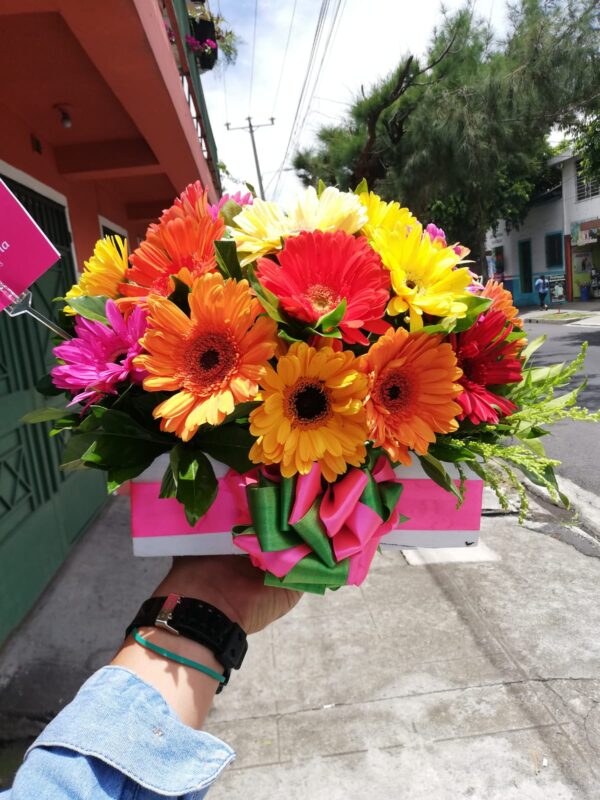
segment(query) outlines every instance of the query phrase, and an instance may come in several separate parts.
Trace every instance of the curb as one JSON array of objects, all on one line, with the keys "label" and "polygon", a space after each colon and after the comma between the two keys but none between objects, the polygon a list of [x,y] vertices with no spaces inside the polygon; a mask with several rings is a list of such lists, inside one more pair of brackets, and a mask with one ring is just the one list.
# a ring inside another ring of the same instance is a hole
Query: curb
[{"label": "curb", "polygon": [[566,509],[561,505],[553,500],[547,490],[532,483],[525,478],[523,482],[527,491],[537,499],[552,507],[563,514],[574,513],[577,519],[577,528],[588,537],[600,544],[600,504],[597,509],[598,499],[569,480],[559,477],[560,490],[570,498],[570,508]]},{"label": "curb", "polygon": [[565,318],[561,319],[553,317],[548,318],[544,317],[524,317],[524,323],[536,323],[562,325],[576,322],[587,319],[594,316],[594,314],[579,313],[575,316],[567,313],[564,314]]}]

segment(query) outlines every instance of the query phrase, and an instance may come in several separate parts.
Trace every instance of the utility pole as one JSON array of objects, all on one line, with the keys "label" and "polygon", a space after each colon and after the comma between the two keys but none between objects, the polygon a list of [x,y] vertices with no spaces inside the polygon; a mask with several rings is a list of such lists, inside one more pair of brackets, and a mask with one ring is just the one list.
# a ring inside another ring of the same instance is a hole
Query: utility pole
[{"label": "utility pole", "polygon": [[228,131],[242,130],[246,130],[250,133],[251,140],[257,175],[260,198],[265,201],[265,196],[258,156],[255,140],[254,132],[259,128],[272,126],[275,122],[275,118],[271,116],[270,122],[257,125],[253,125],[251,116],[247,116],[247,125],[233,128],[230,123],[226,123],[226,127]]}]

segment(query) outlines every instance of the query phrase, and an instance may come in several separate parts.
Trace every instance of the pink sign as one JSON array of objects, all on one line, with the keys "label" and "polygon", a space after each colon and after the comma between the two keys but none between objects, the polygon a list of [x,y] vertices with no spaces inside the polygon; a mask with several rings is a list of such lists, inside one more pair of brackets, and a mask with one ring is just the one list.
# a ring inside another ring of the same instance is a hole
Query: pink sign
[{"label": "pink sign", "polygon": [[13,302],[14,298],[11,293],[18,296],[27,289],[60,258],[60,254],[25,209],[0,179],[0,311]]}]

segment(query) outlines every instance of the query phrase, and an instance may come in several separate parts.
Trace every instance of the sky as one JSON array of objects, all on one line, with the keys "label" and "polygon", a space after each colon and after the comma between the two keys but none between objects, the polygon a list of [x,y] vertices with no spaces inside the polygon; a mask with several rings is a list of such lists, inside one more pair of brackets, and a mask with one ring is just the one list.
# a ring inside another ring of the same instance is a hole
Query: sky
[{"label": "sky", "polygon": [[[311,55],[311,50],[322,0],[296,0],[294,12],[294,0],[210,0],[211,12],[222,14],[241,40],[237,62],[229,67],[222,63],[201,77],[220,160],[237,180],[223,182],[226,192],[242,187],[246,180],[258,187],[250,137],[247,130],[227,131],[226,122],[232,127],[247,126],[247,117],[252,116],[253,125],[262,125],[274,117],[275,125],[259,128],[255,134],[266,197],[287,204],[299,190],[300,183],[290,168],[294,147],[284,159]],[[303,149],[315,142],[315,133],[323,125],[340,123],[351,100],[388,75],[408,51],[421,55],[426,51],[433,30],[440,17],[440,0],[342,0],[336,26],[332,25],[336,0],[331,0],[320,44],[313,61],[316,67],[309,81],[307,97],[301,108],[292,143]],[[500,37],[506,31],[505,0],[474,0],[475,12],[490,22]],[[465,4],[464,0],[446,0],[445,6],[450,12]],[[282,163],[285,168],[278,177]]]}]

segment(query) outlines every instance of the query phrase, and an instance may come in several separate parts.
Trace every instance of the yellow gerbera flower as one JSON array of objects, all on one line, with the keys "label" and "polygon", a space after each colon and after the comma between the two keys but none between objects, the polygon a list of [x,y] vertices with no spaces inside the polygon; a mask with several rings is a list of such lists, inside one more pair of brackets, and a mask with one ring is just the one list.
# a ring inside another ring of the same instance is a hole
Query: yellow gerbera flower
[{"label": "yellow gerbera flower", "polygon": [[280,249],[282,238],[288,236],[291,231],[290,223],[283,210],[277,203],[256,198],[251,205],[246,205],[242,210],[233,220],[235,227],[230,231],[236,244],[242,266],[252,262],[258,258]]},{"label": "yellow gerbera flower", "polygon": [[380,228],[374,231],[371,244],[380,255],[385,267],[390,270],[392,287],[396,295],[388,305],[388,313],[393,316],[409,310],[411,331],[423,328],[423,313],[440,317],[451,316],[459,318],[466,316],[468,307],[465,301],[469,296],[466,290],[472,280],[468,268],[456,268],[462,257],[450,247],[438,249],[427,235],[423,236],[422,226],[418,223],[408,230],[400,225],[390,231]]},{"label": "yellow gerbera flower", "polygon": [[349,234],[353,234],[362,228],[367,220],[366,212],[355,194],[342,192],[333,187],[328,187],[318,196],[314,188],[310,186],[297,200],[286,215],[284,211],[277,203],[264,201],[257,199],[250,205],[245,206],[233,221],[232,235],[236,243],[242,267],[260,257],[281,249],[283,239],[304,231],[343,231]]},{"label": "yellow gerbera flower", "polygon": [[294,205],[290,210],[289,217],[294,232],[319,230],[324,232],[341,230],[349,234],[353,234],[362,228],[367,220],[366,212],[356,195],[348,192],[342,192],[334,187],[326,187],[319,196],[313,187],[309,187],[303,194],[298,197]]},{"label": "yellow gerbera flower", "polygon": [[[84,269],[78,281],[66,294],[67,299],[85,296],[102,296],[114,299],[119,295],[119,284],[123,281],[128,265],[128,250],[127,241],[116,235],[106,237],[96,243],[93,254],[89,261],[84,262]],[[75,314],[74,310],[67,306],[64,310],[70,314]]]},{"label": "yellow gerbera flower", "polygon": [[365,209],[368,218],[366,223],[363,227],[362,232],[370,240],[376,230],[382,229],[390,231],[402,225],[406,230],[419,222],[408,208],[403,207],[397,202],[386,203],[379,196],[372,192],[359,194],[359,200]]},{"label": "yellow gerbera flower", "polygon": [[146,300],[149,311],[148,328],[141,342],[148,354],[136,358],[136,365],[147,370],[149,374],[143,384],[146,391],[178,391],[154,409],[153,416],[161,419],[161,430],[177,434],[184,441],[189,441],[203,424],[219,425],[238,403],[254,400],[268,360],[274,355],[277,344],[276,324],[264,314],[258,301],[252,297],[247,281],[225,281],[219,273],[208,273],[194,280],[189,297],[190,317],[165,297],[150,294]]},{"label": "yellow gerbera flower", "polygon": [[367,378],[360,370],[358,361],[350,351],[337,352],[328,347],[317,350],[303,342],[293,343],[286,355],[279,359],[276,371],[268,365],[261,380],[263,404],[250,414],[250,431],[257,439],[250,452],[250,458],[254,463],[279,464],[283,477],[291,477],[297,473],[307,474],[315,461],[319,463],[323,476],[330,482],[346,471],[348,465],[359,466],[366,456],[365,443],[367,433],[364,401],[367,391]]}]

